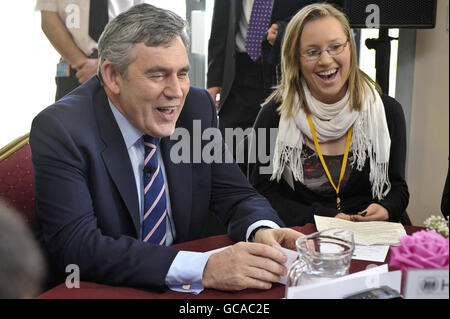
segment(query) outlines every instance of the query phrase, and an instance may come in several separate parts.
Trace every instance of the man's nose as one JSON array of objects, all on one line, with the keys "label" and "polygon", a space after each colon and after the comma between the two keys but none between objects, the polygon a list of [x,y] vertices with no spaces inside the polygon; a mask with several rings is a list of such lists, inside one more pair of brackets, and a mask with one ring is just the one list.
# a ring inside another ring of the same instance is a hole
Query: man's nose
[{"label": "man's nose", "polygon": [[164,92],[167,97],[174,98],[179,98],[183,97],[183,93],[182,86],[180,82],[180,80],[177,75],[173,75],[168,78],[168,79],[166,87]]}]

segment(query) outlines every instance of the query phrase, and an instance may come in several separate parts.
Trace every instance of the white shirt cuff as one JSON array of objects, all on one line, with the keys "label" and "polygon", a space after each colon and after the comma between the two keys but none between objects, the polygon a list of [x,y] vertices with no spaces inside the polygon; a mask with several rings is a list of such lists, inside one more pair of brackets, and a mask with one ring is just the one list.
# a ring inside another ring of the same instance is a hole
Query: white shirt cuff
[{"label": "white shirt cuff", "polygon": [[205,288],[202,285],[203,270],[210,256],[209,254],[196,252],[180,251],[176,256],[171,265],[165,279],[166,285],[172,290],[182,292],[186,292],[198,294]]},{"label": "white shirt cuff", "polygon": [[280,226],[274,222],[269,220],[262,220],[258,221],[249,226],[249,227],[246,234],[246,240],[250,242],[251,238],[249,238],[251,234],[256,228],[261,227],[266,227],[274,229],[276,229],[280,228]]}]

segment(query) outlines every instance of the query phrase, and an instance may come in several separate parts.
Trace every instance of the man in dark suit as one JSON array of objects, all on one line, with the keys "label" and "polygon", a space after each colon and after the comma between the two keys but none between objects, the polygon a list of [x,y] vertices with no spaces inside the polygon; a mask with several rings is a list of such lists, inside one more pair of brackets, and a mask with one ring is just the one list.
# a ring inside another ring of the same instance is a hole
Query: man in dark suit
[{"label": "man in dark suit", "polygon": [[[286,228],[266,200],[251,187],[235,164],[192,160],[198,155],[191,150],[194,144],[204,145],[218,141],[200,140],[203,132],[214,130],[217,124],[214,102],[205,90],[190,87],[188,75],[189,63],[187,57],[188,38],[185,32],[185,21],[171,12],[143,4],[124,12],[109,23],[99,41],[99,78],[94,77],[65,97],[39,114],[33,122],[30,139],[35,174],[36,220],[37,232],[57,272],[63,275],[67,265],[74,264],[79,267],[82,280],[118,285],[136,286],[162,290],[167,287],[183,291],[200,291],[204,288],[237,290],[249,287],[267,289],[286,272],[284,255],[271,246],[275,244],[294,248],[294,241],[302,234]],[[227,227],[230,235],[235,241],[244,241],[213,255],[181,251],[167,246],[174,243],[198,239],[209,211],[214,211]],[[163,198],[165,212],[147,235],[147,215],[159,209]],[[145,209],[154,180],[161,181],[161,191],[149,210]],[[187,161],[175,163],[180,144],[188,152]],[[147,240],[160,231],[163,225],[163,240],[153,243]],[[226,149],[221,138],[215,152],[225,155]],[[155,166],[147,166],[153,155],[157,158]],[[146,155],[150,144],[155,152]],[[146,180],[149,175],[152,179],[148,187]]]}]

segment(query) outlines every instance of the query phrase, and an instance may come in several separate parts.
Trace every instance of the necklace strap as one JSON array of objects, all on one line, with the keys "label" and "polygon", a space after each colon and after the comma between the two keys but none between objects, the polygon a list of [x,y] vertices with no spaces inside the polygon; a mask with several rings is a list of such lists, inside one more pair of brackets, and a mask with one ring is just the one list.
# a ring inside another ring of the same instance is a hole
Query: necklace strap
[{"label": "necklace strap", "polygon": [[345,150],[342,164],[341,169],[338,185],[336,186],[333,181],[331,175],[325,162],[319,145],[312,119],[309,113],[307,116],[313,139],[317,153],[320,159],[322,165],[329,180],[336,193],[337,199],[337,207],[340,212],[341,210],[341,201],[339,195],[340,188],[341,182],[344,176],[347,163],[352,133],[353,126],[351,126],[347,133],[347,138]]}]

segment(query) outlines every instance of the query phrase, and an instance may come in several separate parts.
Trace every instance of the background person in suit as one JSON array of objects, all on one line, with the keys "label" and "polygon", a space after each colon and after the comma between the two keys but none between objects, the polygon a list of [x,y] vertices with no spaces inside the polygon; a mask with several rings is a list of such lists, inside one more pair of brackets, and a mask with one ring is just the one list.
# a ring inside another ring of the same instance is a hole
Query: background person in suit
[{"label": "background person in suit", "polygon": [[57,68],[57,74],[55,79],[57,87],[56,95],[55,99],[56,101],[96,74],[98,66],[98,56],[97,45],[98,39],[105,26],[108,21],[132,6],[144,2],[141,0],[94,0],[90,1],[82,0],[37,0],[36,9],[41,11],[41,27],[46,36],[56,50],[61,54],[61,58]]},{"label": "background person in suit", "polygon": [[247,129],[252,126],[257,114],[260,109],[260,105],[271,92],[271,88],[276,82],[276,58],[283,32],[281,30],[292,16],[307,3],[312,1],[298,0],[271,0],[272,9],[263,33],[270,29],[269,35],[275,45],[273,49],[271,44],[264,38],[263,50],[265,55],[252,60],[246,49],[246,40],[253,7],[259,0],[215,0],[211,31],[208,48],[208,61],[207,84],[208,90],[214,100],[219,92],[221,100],[215,101],[219,111],[219,126],[223,135],[226,127]]},{"label": "background person in suit", "polygon": [[[252,126],[260,109],[262,103],[272,91],[273,86],[277,85],[281,77],[280,58],[281,45],[287,23],[301,8],[317,1],[311,0],[215,0],[208,50],[207,88],[213,98],[219,111],[219,126],[222,133],[225,137],[225,128],[240,128],[244,130]],[[247,41],[249,32],[252,27],[252,16],[254,7],[263,6],[267,4],[271,5],[270,15],[266,24],[258,24],[258,28],[263,34],[268,33],[262,38],[260,55],[250,57],[255,53],[250,49],[251,53],[247,52],[248,45]],[[342,7],[342,0],[328,1]],[[238,140],[233,145],[237,145],[242,141]],[[221,99],[216,99],[219,93]]]},{"label": "background person in suit", "polygon": [[[280,228],[283,224],[266,200],[253,189],[235,164],[193,162],[190,148],[191,162],[174,163],[171,159],[171,149],[178,141],[167,138],[177,127],[190,132],[189,142],[205,145],[208,141],[194,141],[194,119],[200,122],[202,131],[217,127],[217,118],[214,103],[206,91],[190,87],[188,75],[189,65],[187,57],[188,40],[185,21],[172,12],[144,4],[134,7],[115,18],[107,26],[99,41],[99,78],[94,77],[65,97],[39,114],[33,121],[30,139],[35,176],[36,218],[38,234],[57,272],[62,274],[67,264],[78,264],[82,280],[115,285],[135,286],[161,290],[167,287],[182,291],[189,284],[189,291],[201,291],[204,287],[228,290],[237,290],[249,287],[267,289],[287,271],[282,264],[286,257],[270,245],[276,244],[294,248],[294,242],[301,234],[290,229]],[[166,246],[199,238],[206,217],[211,211],[215,212],[227,227],[230,235],[238,243],[223,251],[212,255],[182,251]],[[145,181],[149,173],[155,181],[162,181],[161,190],[151,209],[146,210],[148,190]],[[164,213],[148,234],[146,228],[149,212],[158,211],[163,200],[166,204]],[[164,239],[153,243],[147,240],[162,230]],[[148,172],[147,161],[157,157],[157,164]],[[151,143],[159,144],[152,155],[146,155]],[[221,137],[218,152],[223,155],[225,149]],[[153,136],[152,143],[146,140]]]},{"label": "background person in suit", "polygon": [[40,292],[45,273],[45,264],[42,252],[24,221],[20,219],[17,213],[0,201],[0,299],[12,299],[33,298]]}]

